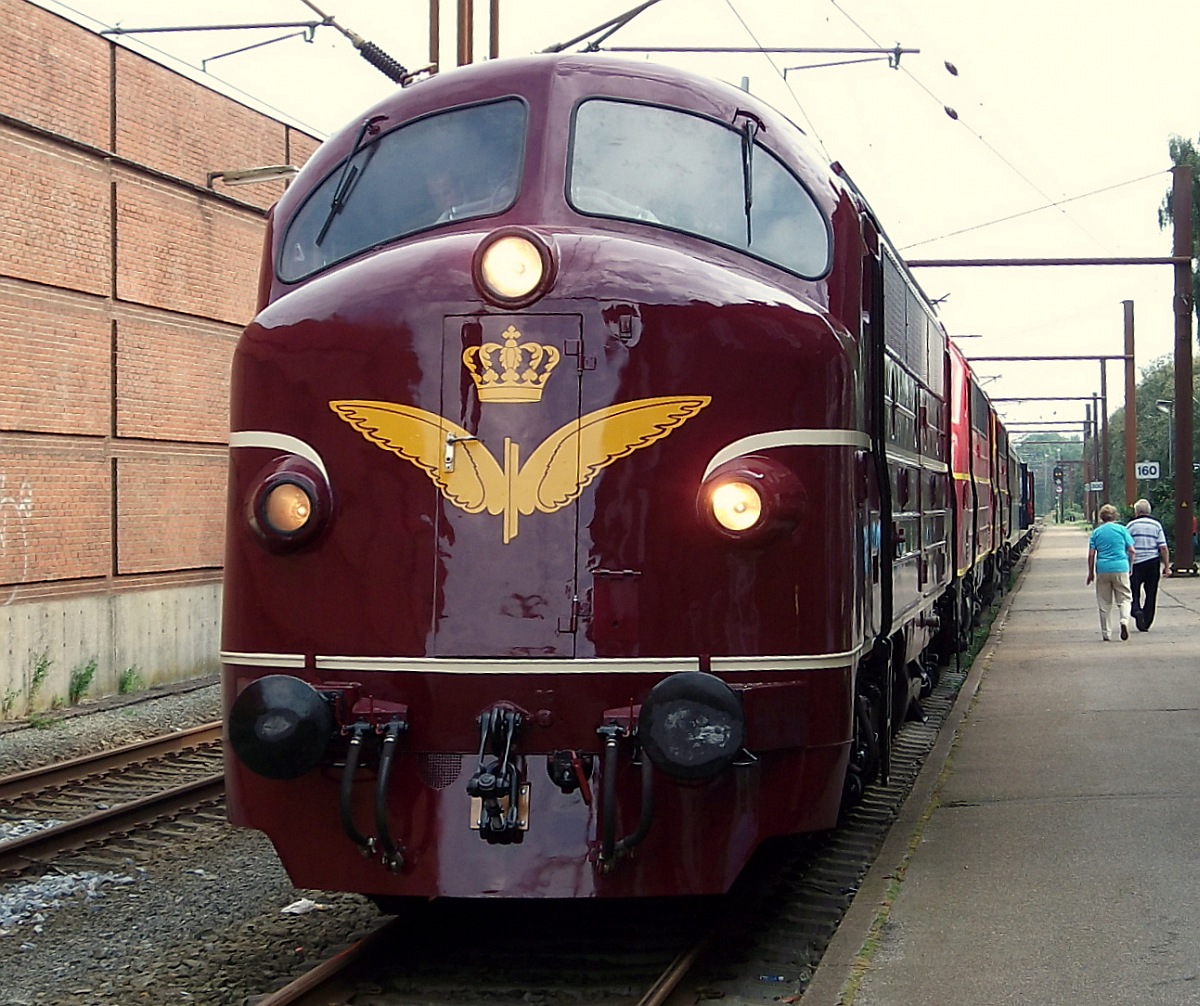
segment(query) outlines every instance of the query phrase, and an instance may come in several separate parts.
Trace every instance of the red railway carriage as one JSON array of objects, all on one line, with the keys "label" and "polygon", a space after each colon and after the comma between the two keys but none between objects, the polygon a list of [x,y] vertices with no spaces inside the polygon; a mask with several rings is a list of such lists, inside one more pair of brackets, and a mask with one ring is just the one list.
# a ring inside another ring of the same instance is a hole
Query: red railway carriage
[{"label": "red railway carriage", "polygon": [[964,644],[979,616],[999,585],[1000,565],[997,561],[997,547],[1004,542],[1003,514],[1008,503],[1001,491],[1007,477],[1007,456],[1002,470],[999,442],[1004,435],[1003,426],[958,347],[950,342],[948,350],[951,391],[951,433],[952,469],[954,482],[956,579],[953,593],[955,622],[960,645]]},{"label": "red railway carriage", "polygon": [[851,183],[814,156],[798,128],[744,92],[671,69],[594,57],[548,56],[466,67],[399,91],[323,145],[270,216],[257,316],[239,342],[233,369],[223,660],[229,817],[268,834],[297,885],[393,896],[642,896],[723,892],[764,839],[833,826],[840,810],[886,764],[888,740],[922,684],[922,666],[954,568],[945,336]]}]

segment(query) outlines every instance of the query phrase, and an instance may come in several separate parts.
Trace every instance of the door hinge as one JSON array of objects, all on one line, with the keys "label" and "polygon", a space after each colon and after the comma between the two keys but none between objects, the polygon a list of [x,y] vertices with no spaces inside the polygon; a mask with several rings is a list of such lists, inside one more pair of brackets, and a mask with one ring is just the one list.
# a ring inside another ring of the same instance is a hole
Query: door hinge
[{"label": "door hinge", "polygon": [[557,632],[561,634],[576,633],[580,621],[588,621],[591,617],[591,604],[587,601],[575,596],[571,602],[571,611],[569,616],[558,618]]}]

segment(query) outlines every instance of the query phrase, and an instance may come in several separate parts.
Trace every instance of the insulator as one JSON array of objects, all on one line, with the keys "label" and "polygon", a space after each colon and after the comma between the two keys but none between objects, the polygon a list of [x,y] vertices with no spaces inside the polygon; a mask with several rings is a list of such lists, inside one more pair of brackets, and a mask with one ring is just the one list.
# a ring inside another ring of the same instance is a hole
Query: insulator
[{"label": "insulator", "polygon": [[358,48],[363,58],[377,68],[395,83],[402,84],[408,76],[408,69],[373,43],[366,40]]}]

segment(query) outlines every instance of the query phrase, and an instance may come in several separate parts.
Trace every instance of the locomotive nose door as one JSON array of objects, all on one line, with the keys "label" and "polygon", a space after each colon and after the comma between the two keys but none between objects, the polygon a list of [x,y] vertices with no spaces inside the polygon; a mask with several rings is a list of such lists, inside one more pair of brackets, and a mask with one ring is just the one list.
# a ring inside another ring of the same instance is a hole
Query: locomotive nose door
[{"label": "locomotive nose door", "polygon": [[580,408],[581,319],[571,315],[448,316],[444,323],[442,366],[442,416],[449,421],[445,437],[435,579],[434,648],[435,656],[570,657],[575,651],[577,509],[574,505],[579,479],[578,446],[574,431]]}]

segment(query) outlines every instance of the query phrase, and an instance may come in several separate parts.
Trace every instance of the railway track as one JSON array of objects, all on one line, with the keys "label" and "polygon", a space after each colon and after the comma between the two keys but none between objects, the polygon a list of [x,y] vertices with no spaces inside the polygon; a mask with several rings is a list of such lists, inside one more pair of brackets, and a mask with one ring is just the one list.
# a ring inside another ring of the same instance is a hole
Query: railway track
[{"label": "railway track", "polygon": [[219,803],[223,798],[224,786],[220,755],[221,724],[216,722],[0,778],[0,875],[14,876],[36,868],[44,868],[56,858],[117,835]]},{"label": "railway track", "polygon": [[663,1006],[711,941],[716,909],[726,899],[699,899],[714,912],[697,912],[697,902],[607,903],[435,903],[382,924],[374,933],[259,1002],[257,1006],[327,1006],[357,1001],[366,993],[372,1002],[394,1006],[438,1006],[483,1001],[514,1004],[571,1002],[577,1006]]}]

